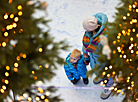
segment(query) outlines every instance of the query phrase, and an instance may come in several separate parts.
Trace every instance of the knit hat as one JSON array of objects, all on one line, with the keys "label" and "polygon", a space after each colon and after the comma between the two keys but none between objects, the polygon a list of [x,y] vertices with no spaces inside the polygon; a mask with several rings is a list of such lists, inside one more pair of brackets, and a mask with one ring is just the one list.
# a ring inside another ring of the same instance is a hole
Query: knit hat
[{"label": "knit hat", "polygon": [[88,31],[92,31],[96,29],[96,27],[97,29],[99,25],[97,23],[97,17],[96,19],[93,15],[92,17],[88,17],[84,19],[82,24],[84,29]]}]

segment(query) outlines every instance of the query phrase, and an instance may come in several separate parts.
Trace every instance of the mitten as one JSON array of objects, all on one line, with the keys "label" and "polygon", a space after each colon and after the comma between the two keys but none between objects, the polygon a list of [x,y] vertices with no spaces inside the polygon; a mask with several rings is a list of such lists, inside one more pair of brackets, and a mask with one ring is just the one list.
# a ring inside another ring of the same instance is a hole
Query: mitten
[{"label": "mitten", "polygon": [[85,62],[85,65],[89,65],[90,60],[89,62],[89,60],[85,60],[84,64]]}]

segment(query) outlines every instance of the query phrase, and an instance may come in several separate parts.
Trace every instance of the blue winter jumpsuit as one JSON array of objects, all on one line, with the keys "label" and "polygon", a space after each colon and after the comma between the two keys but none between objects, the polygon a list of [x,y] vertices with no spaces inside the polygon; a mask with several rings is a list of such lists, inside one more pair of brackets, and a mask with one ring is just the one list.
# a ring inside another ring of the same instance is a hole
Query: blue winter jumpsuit
[{"label": "blue winter jumpsuit", "polygon": [[86,78],[86,74],[87,70],[86,66],[84,62],[86,60],[90,60],[88,56],[88,58],[84,58],[82,54],[80,57],[80,58],[77,63],[77,68],[75,68],[70,62],[70,58],[71,60],[70,56],[71,52],[66,58],[65,62],[64,67],[65,72],[69,80],[73,80],[73,78],[78,79],[80,79],[80,75],[82,78]]}]

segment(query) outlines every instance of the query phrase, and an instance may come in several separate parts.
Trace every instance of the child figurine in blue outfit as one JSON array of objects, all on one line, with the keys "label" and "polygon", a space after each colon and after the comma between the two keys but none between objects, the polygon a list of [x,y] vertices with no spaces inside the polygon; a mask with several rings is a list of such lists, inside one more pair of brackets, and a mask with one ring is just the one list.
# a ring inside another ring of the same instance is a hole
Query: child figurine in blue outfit
[{"label": "child figurine in blue outfit", "polygon": [[64,67],[65,72],[68,78],[73,84],[77,84],[77,83],[80,79],[81,76],[83,79],[84,84],[88,84],[89,83],[88,79],[86,75],[87,70],[86,65],[88,65],[90,61],[90,60],[89,56],[88,58],[83,57],[83,55],[82,55],[80,50],[76,49],[74,49],[66,58],[65,62]]}]

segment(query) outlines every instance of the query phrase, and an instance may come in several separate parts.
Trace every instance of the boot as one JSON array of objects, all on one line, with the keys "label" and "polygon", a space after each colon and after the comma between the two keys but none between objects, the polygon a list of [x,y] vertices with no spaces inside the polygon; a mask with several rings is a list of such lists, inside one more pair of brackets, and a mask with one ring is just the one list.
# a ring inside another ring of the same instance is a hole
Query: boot
[{"label": "boot", "polygon": [[84,84],[88,84],[89,82],[88,78],[83,78],[83,80]]},{"label": "boot", "polygon": [[74,78],[72,82],[73,84],[77,84],[77,82],[81,79],[76,79]]}]

